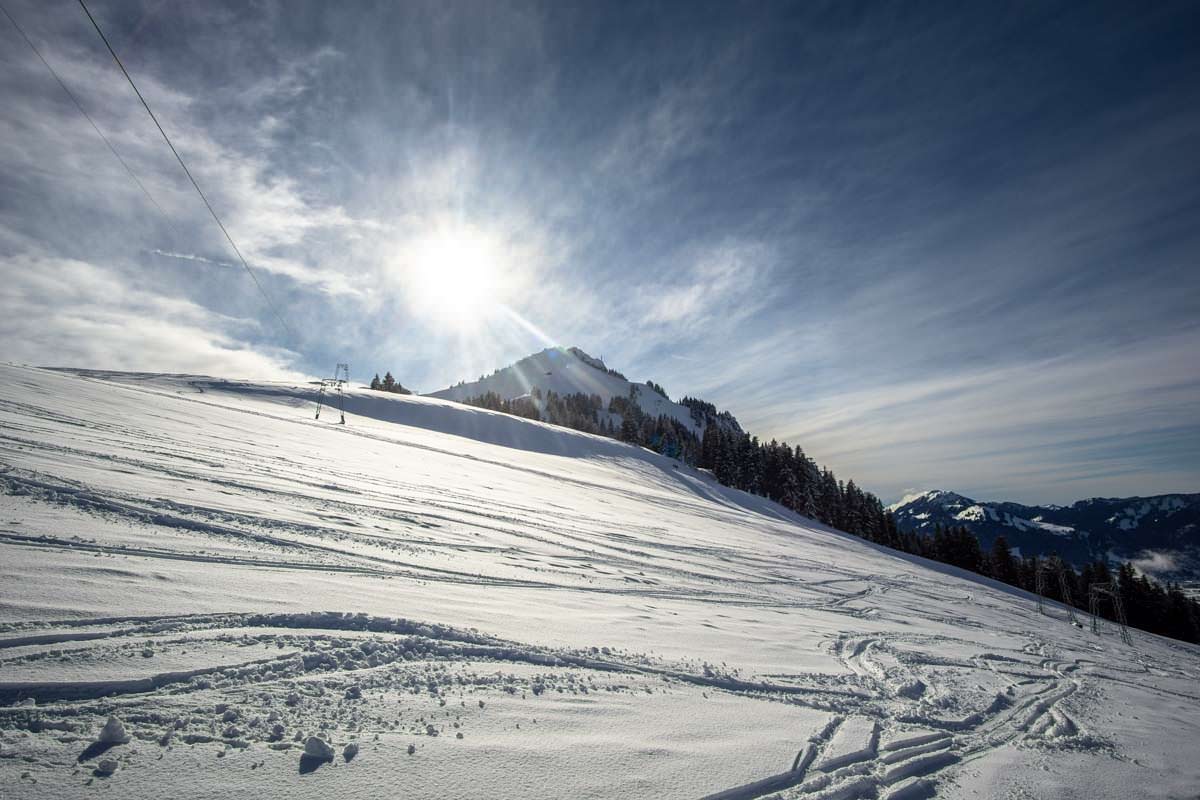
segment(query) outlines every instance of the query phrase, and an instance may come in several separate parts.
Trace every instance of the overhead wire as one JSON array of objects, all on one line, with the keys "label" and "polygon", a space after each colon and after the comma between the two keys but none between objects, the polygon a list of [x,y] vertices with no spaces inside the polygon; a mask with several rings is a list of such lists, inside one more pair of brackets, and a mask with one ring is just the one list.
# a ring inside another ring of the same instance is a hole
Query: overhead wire
[{"label": "overhead wire", "polygon": [[50,64],[5,6],[0,2],[0,10],[56,81],[107,147],[141,191],[167,222],[173,226],[169,216],[117,150],[76,96],[58,73]]},{"label": "overhead wire", "polygon": [[250,266],[185,162],[161,124],[103,31],[83,0],[78,0],[81,7],[160,133],[216,223],[287,336],[295,343],[296,338],[292,330]]}]

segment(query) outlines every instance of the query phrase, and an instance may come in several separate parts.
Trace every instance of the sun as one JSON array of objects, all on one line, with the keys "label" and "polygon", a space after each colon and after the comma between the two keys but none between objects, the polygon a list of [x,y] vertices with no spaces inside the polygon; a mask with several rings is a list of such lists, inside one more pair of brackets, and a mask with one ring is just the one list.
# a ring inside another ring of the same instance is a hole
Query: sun
[{"label": "sun", "polygon": [[472,330],[485,321],[502,302],[504,265],[503,251],[491,238],[476,230],[460,227],[436,231],[415,242],[406,269],[411,300],[417,311],[444,325],[460,331]]}]

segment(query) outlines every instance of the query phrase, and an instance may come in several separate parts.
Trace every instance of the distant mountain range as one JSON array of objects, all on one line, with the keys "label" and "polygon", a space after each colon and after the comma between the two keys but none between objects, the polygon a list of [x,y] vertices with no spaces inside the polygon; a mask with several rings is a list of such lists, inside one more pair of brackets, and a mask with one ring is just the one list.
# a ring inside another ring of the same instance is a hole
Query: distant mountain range
[{"label": "distant mountain range", "polygon": [[1193,584],[1200,582],[1200,494],[1173,494],[1145,497],[1083,499],[1069,506],[1031,506],[1010,502],[981,502],[951,491],[932,490],[911,494],[890,507],[901,530],[932,533],[936,526],[965,526],[977,536],[986,550],[1000,534],[1023,556],[1056,554],[1077,565],[1096,559],[1131,561],[1140,569],[1159,578]]}]

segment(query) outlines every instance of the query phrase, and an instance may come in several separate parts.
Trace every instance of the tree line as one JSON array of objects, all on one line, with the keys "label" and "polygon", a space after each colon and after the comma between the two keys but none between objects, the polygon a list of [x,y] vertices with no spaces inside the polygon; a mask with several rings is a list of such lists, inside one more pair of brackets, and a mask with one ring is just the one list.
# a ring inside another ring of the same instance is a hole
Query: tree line
[{"label": "tree line", "polygon": [[490,392],[464,400],[465,404],[524,418],[541,421],[542,417],[539,411],[530,398],[522,397],[511,399],[505,399],[495,392]]},{"label": "tree line", "polygon": [[[1042,569],[1045,578],[1042,588],[1044,596],[1085,611],[1089,610],[1089,590],[1094,585],[1110,584],[1120,599],[1130,626],[1184,641],[1200,643],[1200,604],[1183,593],[1178,585],[1159,583],[1136,571],[1130,563],[1122,563],[1114,572],[1106,562],[1098,559],[1077,570],[1057,557],[1014,557],[1004,535],[998,536],[989,551],[983,551],[977,538],[966,526],[944,527],[937,525],[933,534],[903,533],[893,546],[904,551],[963,568],[1034,593],[1038,592],[1038,572]],[[1105,602],[1100,609],[1102,616],[1115,622],[1115,610]]]},{"label": "tree line", "polygon": [[369,385],[369,389],[407,395],[413,394],[413,392],[405,388],[398,382],[395,379],[390,372],[386,372],[385,377],[381,380],[377,372]]}]

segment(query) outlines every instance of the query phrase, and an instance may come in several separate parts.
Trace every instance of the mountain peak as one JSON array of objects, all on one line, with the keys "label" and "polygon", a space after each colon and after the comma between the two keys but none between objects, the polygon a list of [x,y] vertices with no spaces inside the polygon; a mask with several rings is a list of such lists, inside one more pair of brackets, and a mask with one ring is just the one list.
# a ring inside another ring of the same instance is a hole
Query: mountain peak
[{"label": "mountain peak", "polygon": [[921,503],[937,503],[941,505],[952,504],[973,505],[975,501],[958,493],[941,489],[928,489],[926,490],[910,490],[897,502],[887,507],[888,511],[895,512],[906,507]]},{"label": "mountain peak", "polygon": [[625,401],[635,404],[644,414],[653,419],[663,416],[676,420],[698,437],[712,420],[730,429],[741,430],[735,419],[727,413],[718,414],[713,406],[685,399],[684,403],[673,402],[663,389],[652,381],[637,383],[629,381],[624,374],[610,367],[600,358],[593,357],[579,347],[550,347],[530,355],[475,381],[463,382],[430,394],[434,397],[465,403],[491,394],[506,402],[528,397],[539,410],[544,398],[552,392],[562,397],[578,395],[599,399],[597,415],[599,423],[620,425],[622,419],[621,408]]}]

